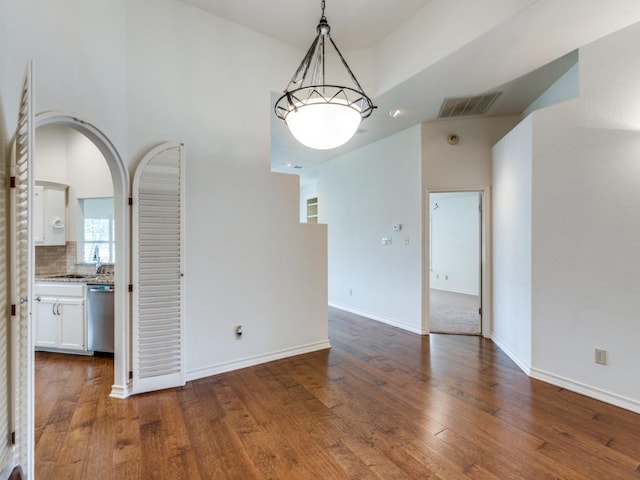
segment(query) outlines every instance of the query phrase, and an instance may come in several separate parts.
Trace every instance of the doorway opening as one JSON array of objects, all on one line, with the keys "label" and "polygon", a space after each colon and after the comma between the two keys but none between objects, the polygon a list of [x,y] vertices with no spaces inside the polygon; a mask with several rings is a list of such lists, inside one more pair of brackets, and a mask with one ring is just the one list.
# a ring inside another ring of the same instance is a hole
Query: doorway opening
[{"label": "doorway opening", "polygon": [[428,198],[429,241],[428,272],[429,332],[440,333],[470,335],[481,335],[483,331],[482,324],[483,288],[483,217],[482,213],[483,191],[464,191],[430,192]]},{"label": "doorway opening", "polygon": [[[36,143],[38,131],[45,127],[66,128],[90,141],[103,157],[109,170],[104,172],[111,177],[113,205],[113,252],[114,314],[113,368],[113,383],[110,396],[116,398],[126,398],[129,394],[129,343],[128,296],[126,292],[129,278],[129,226],[128,203],[129,179],[127,170],[116,149],[108,138],[94,126],[71,115],[57,112],[47,112],[35,116]],[[74,205],[69,219],[70,223],[77,218]],[[83,258],[83,252],[79,250],[75,253],[79,259]]]}]

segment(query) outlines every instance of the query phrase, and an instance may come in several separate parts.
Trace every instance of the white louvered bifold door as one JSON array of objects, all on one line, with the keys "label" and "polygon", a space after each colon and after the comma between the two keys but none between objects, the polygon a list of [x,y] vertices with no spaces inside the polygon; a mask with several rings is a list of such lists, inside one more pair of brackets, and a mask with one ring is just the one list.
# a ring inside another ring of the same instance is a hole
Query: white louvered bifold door
[{"label": "white louvered bifold door", "polygon": [[133,324],[133,393],[139,393],[184,385],[184,295],[183,291],[184,221],[184,171],[183,146],[179,144],[164,144],[151,151],[142,161],[135,172],[133,188],[133,303],[134,307]]},{"label": "white louvered bifold door", "polygon": [[30,308],[33,272],[33,252],[30,223],[30,198],[33,188],[33,181],[31,177],[34,135],[33,94],[33,67],[31,62],[28,67],[23,88],[16,133],[10,167],[10,222],[11,230],[9,239],[10,251],[10,263],[11,321],[10,325],[11,357],[11,430],[14,434],[16,447],[14,461],[25,469],[28,478],[33,478],[33,397],[32,393],[33,379],[33,344],[30,337]]}]

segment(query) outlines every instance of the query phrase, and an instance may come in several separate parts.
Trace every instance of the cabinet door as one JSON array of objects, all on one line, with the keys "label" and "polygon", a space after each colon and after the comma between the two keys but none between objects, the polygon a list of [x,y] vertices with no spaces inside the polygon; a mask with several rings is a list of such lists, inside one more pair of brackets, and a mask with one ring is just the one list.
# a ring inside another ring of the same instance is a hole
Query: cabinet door
[{"label": "cabinet door", "polygon": [[33,195],[33,206],[32,210],[33,224],[33,241],[37,244],[42,244],[44,241],[44,186],[34,186]]},{"label": "cabinet door", "polygon": [[60,330],[60,338],[59,347],[65,349],[70,349],[85,350],[85,320],[84,303],[83,299],[75,298],[58,298],[58,306],[56,310],[59,314]]},{"label": "cabinet door", "polygon": [[63,187],[48,187],[44,189],[44,245],[65,245],[66,241],[65,227],[66,221],[66,189]]},{"label": "cabinet door", "polygon": [[34,340],[35,346],[48,347],[58,347],[58,316],[56,312],[57,298],[53,297],[41,297],[39,301],[36,301],[34,310],[35,338]]}]

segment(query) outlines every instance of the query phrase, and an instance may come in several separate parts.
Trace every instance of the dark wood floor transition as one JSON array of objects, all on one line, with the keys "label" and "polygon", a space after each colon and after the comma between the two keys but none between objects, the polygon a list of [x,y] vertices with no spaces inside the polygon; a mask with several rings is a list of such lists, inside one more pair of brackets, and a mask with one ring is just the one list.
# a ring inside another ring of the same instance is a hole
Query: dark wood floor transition
[{"label": "dark wood floor transition", "polygon": [[526,377],[492,342],[478,337],[435,335],[422,337],[336,310],[330,310],[331,350],[313,353],[188,383],[184,388],[137,396],[121,401],[108,398],[112,376],[110,360],[41,353],[36,354],[36,468],[38,480],[65,479],[296,479],[379,479],[388,480],[411,479],[640,479],[640,416]]}]

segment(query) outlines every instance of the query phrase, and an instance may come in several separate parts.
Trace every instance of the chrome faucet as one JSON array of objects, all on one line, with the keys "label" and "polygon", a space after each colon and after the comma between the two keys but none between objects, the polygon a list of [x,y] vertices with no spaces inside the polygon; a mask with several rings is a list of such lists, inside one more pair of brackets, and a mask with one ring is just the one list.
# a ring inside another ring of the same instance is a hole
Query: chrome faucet
[{"label": "chrome faucet", "polygon": [[100,259],[99,245],[95,244],[92,255],[92,259],[96,264],[96,273],[97,273],[99,269],[101,264]]}]

